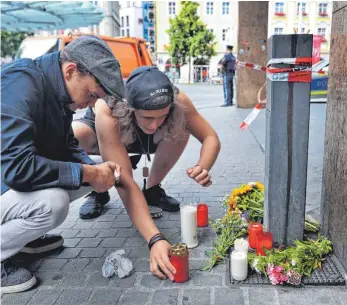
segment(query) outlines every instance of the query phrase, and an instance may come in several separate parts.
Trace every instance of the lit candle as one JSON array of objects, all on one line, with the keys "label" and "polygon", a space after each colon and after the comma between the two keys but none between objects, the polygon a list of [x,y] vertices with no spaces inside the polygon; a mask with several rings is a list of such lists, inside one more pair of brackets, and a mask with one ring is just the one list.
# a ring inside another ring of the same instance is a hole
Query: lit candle
[{"label": "lit candle", "polygon": [[257,238],[257,242],[256,251],[257,255],[261,256],[265,256],[265,252],[263,248],[270,250],[272,248],[273,240],[272,233],[270,232],[264,232],[264,233],[258,236]]},{"label": "lit candle", "polygon": [[248,241],[242,238],[238,239],[236,239],[234,243],[234,251],[239,252],[243,252],[248,253],[249,244]]},{"label": "lit candle", "polygon": [[231,274],[234,280],[241,281],[245,280],[247,278],[248,270],[248,263],[247,254],[248,253],[244,252],[233,251],[231,255]]},{"label": "lit candle", "polygon": [[263,232],[263,228],[261,224],[256,222],[249,224],[248,236],[249,246],[252,248],[256,248],[257,236],[261,235]]},{"label": "lit candle", "polygon": [[193,248],[198,246],[197,231],[197,210],[196,206],[188,205],[183,205],[180,207],[181,223],[181,236],[182,242],[186,244],[188,248]]},{"label": "lit candle", "polygon": [[205,204],[199,204],[197,207],[197,224],[199,227],[203,227],[208,226],[208,206]]}]

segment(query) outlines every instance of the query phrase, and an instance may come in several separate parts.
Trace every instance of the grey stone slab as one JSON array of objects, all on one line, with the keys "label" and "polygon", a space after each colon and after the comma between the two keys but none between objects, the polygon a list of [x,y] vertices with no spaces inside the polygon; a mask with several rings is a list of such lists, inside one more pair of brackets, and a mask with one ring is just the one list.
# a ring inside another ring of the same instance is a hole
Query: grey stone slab
[{"label": "grey stone slab", "polygon": [[119,300],[118,305],[141,305],[146,304],[148,296],[148,293],[135,291],[127,291],[127,292],[123,294]]},{"label": "grey stone slab", "polygon": [[68,262],[62,269],[63,272],[78,272],[83,270],[89,263],[89,259],[85,258],[78,258],[74,259],[70,259]]},{"label": "grey stone slab", "polygon": [[73,229],[86,230],[91,229],[94,224],[94,222],[90,221],[83,221],[85,222],[80,222],[76,223],[73,227]]},{"label": "grey stone slab", "polygon": [[117,220],[113,223],[112,228],[130,228],[132,226],[132,222],[128,221],[117,221]]},{"label": "grey stone slab", "polygon": [[209,289],[185,289],[184,287],[183,292],[182,305],[209,305],[210,303],[210,293],[211,293]]},{"label": "grey stone slab", "polygon": [[35,290],[31,290],[24,292],[12,294],[4,294],[1,299],[1,304],[4,305],[23,305],[27,304],[32,297],[36,294],[37,290],[38,289],[33,289]]},{"label": "grey stone slab", "polygon": [[154,293],[153,299],[151,303],[151,305],[164,305],[162,304],[177,305],[178,303],[178,294],[179,290],[177,289],[169,289],[171,290],[165,289],[167,290],[156,290]]},{"label": "grey stone slab", "polygon": [[347,305],[347,289],[346,287],[343,289],[341,289],[336,292],[332,292],[332,293],[335,298],[339,300],[340,304],[338,305]]},{"label": "grey stone slab", "polygon": [[331,293],[330,293],[329,289],[313,289],[315,288],[307,289],[302,289],[299,294],[295,290],[288,288],[279,289],[278,295],[281,305],[304,304],[309,300],[311,304],[320,305],[334,304],[334,300]]},{"label": "grey stone slab", "polygon": [[119,231],[118,229],[109,229],[107,230],[101,230],[98,235],[98,237],[102,238],[109,237],[115,237]]},{"label": "grey stone slab", "polygon": [[100,245],[101,247],[110,248],[122,247],[123,243],[124,245],[125,239],[123,238],[104,238]]},{"label": "grey stone slab", "polygon": [[58,287],[76,288],[80,287],[85,285],[87,277],[88,276],[87,273],[78,271],[76,270],[75,272],[65,273],[63,278],[60,282]]},{"label": "grey stone slab", "polygon": [[130,237],[134,237],[135,235],[135,233],[137,233],[136,229],[130,228],[131,229],[124,228],[123,229],[119,229],[117,235],[115,236],[120,237],[126,237],[126,238]]},{"label": "grey stone slab", "polygon": [[123,288],[129,288],[134,287],[136,276],[137,275],[133,274],[129,276],[121,279],[115,276],[111,278],[108,284],[108,287],[111,287],[116,288],[114,287]]},{"label": "grey stone slab", "polygon": [[129,215],[127,214],[120,214],[122,215],[118,215],[116,218],[115,222],[126,222],[131,221]]},{"label": "grey stone slab", "polygon": [[64,258],[68,259],[77,257],[81,251],[81,249],[75,248],[66,248],[56,257],[59,258]]},{"label": "grey stone slab", "polygon": [[215,305],[243,305],[245,304],[242,291],[240,289],[220,288],[216,288],[215,291]]},{"label": "grey stone slab", "polygon": [[189,270],[201,270],[203,268],[205,261],[206,260],[201,259],[195,260],[197,259],[190,259],[189,262]]},{"label": "grey stone slab", "polygon": [[99,248],[92,248],[80,249],[82,250],[80,256],[82,258],[99,258],[103,256],[105,254],[106,250],[103,248],[97,247]]},{"label": "grey stone slab", "polygon": [[79,288],[81,289],[67,289],[61,294],[59,298],[54,305],[84,305],[88,300],[92,292],[92,290],[84,288]]},{"label": "grey stone slab", "polygon": [[134,265],[134,268],[136,272],[149,272],[150,270],[150,264],[148,259],[138,259]]},{"label": "grey stone slab", "polygon": [[190,277],[189,284],[191,285],[204,286],[209,286],[207,287],[214,286],[221,286],[223,278],[222,275],[213,274],[209,274],[205,272],[198,272],[194,270],[190,272]]},{"label": "grey stone slab", "polygon": [[45,271],[60,271],[61,268],[69,261],[66,259],[44,259],[39,269],[40,272]]},{"label": "grey stone slab", "polygon": [[137,248],[133,248],[130,250],[129,257],[138,258],[148,258],[149,256],[149,249],[146,247],[139,247]]},{"label": "grey stone slab", "polygon": [[110,215],[104,214],[97,218],[97,222],[113,222],[116,218],[117,217],[119,216],[115,215]]},{"label": "grey stone slab", "polygon": [[81,238],[75,238],[71,239],[64,239],[64,247],[69,247],[73,248],[76,247],[81,240]]},{"label": "grey stone slab", "polygon": [[73,227],[73,225],[74,227],[76,223],[74,222],[64,222],[57,228],[60,229],[69,229]]},{"label": "grey stone slab", "polygon": [[102,268],[103,264],[105,260],[104,258],[101,259],[97,258],[93,258],[95,259],[90,259],[90,263],[85,267],[84,271],[87,272],[91,272],[100,271]]},{"label": "grey stone slab", "polygon": [[127,238],[122,246],[125,247],[140,247],[146,245],[147,247],[147,244],[145,240],[143,238],[131,237],[132,238]]},{"label": "grey stone slab", "polygon": [[122,291],[121,289],[101,288],[96,288],[92,293],[86,305],[98,305],[96,304],[105,305],[116,305],[121,295]]},{"label": "grey stone slab", "polygon": [[81,238],[92,238],[96,236],[99,232],[99,230],[89,229],[91,230],[82,230],[78,233],[76,237]]},{"label": "grey stone slab", "polygon": [[101,243],[102,239],[100,238],[83,238],[79,243],[77,246],[77,247],[86,248],[94,248],[98,246]]},{"label": "grey stone slab", "polygon": [[92,287],[106,287],[110,279],[103,276],[102,273],[101,268],[100,271],[95,272],[88,274],[88,276],[86,280],[86,285]]},{"label": "grey stone slab", "polygon": [[112,209],[108,209],[106,213],[107,214],[115,215],[119,215],[121,213],[122,209],[118,208],[113,209],[112,207]]},{"label": "grey stone slab", "polygon": [[141,280],[140,285],[149,288],[158,288],[162,284],[163,280],[154,275],[144,275]]},{"label": "grey stone slab", "polygon": [[253,287],[248,289],[248,292],[250,305],[273,305],[278,304],[278,302],[275,291],[274,289],[258,288]]},{"label": "grey stone slab", "polygon": [[103,230],[112,228],[112,227],[114,224],[114,222],[96,222],[93,227],[93,229],[101,229],[99,230],[103,229]]},{"label": "grey stone slab", "polygon": [[60,235],[62,235],[64,239],[67,238],[74,238],[80,230],[70,229],[66,229],[62,231],[61,231]]},{"label": "grey stone slab", "polygon": [[37,292],[31,299],[27,305],[53,305],[62,293],[64,291],[61,289],[54,289],[40,288]]}]

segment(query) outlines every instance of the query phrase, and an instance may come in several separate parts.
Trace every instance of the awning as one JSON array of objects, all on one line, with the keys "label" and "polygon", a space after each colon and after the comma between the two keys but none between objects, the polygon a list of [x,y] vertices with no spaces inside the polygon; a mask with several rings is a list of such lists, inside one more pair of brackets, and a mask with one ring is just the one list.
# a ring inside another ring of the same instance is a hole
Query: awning
[{"label": "awning", "polygon": [[94,3],[96,1],[30,1],[26,2],[18,1],[1,1],[1,29],[12,31],[24,31],[47,30],[72,29],[83,27],[100,23],[104,17],[104,11]]}]

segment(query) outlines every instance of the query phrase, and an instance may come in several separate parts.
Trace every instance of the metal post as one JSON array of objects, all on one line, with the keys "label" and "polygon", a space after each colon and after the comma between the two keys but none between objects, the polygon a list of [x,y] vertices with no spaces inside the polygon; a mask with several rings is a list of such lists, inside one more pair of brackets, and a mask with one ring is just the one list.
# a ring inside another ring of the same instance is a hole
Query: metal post
[{"label": "metal post", "polygon": [[[310,101],[310,83],[274,81],[267,79],[266,139],[265,182],[264,224],[266,229],[273,233],[274,240],[282,244],[291,245],[294,239],[303,239],[306,195],[308,146]],[[273,35],[268,42],[268,60],[275,58],[295,58],[312,56],[312,35],[306,34],[302,35]],[[291,67],[288,65],[279,65],[279,67]]]}]

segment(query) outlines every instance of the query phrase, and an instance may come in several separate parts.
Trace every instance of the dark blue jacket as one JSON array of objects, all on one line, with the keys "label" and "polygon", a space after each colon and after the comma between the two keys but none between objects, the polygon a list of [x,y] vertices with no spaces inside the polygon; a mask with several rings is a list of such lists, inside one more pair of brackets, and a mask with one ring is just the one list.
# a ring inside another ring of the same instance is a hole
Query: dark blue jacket
[{"label": "dark blue jacket", "polygon": [[1,76],[1,95],[2,99],[1,108],[1,195],[10,188],[20,191],[32,191],[55,187],[67,189],[78,189],[81,185],[83,177],[82,164],[95,164],[82,149],[78,147],[78,143],[73,134],[71,126],[73,112],[67,106],[72,102],[66,90],[59,61],[59,51],[38,58],[34,60],[28,59],[21,59],[2,67]]},{"label": "dark blue jacket", "polygon": [[235,72],[236,60],[236,59],[232,53],[228,53],[226,54],[225,54],[221,62],[221,63],[223,67],[223,73],[233,73]]}]

